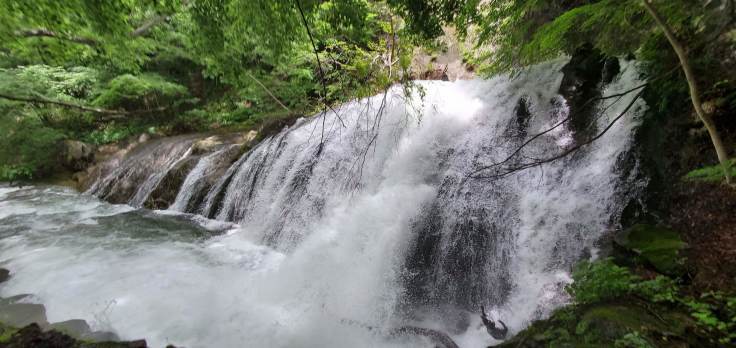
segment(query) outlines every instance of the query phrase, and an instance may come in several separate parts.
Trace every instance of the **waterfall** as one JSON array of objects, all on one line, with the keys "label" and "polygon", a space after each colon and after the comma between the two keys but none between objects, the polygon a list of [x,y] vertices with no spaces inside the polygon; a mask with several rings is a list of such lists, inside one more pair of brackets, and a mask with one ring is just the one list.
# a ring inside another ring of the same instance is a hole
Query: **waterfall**
[{"label": "waterfall", "polygon": [[190,204],[195,196],[199,194],[208,187],[206,182],[207,176],[214,174],[217,164],[225,160],[229,153],[237,149],[240,145],[227,145],[216,151],[199,159],[196,165],[188,174],[180,188],[178,193],[174,201],[169,208],[171,210],[184,212],[190,209]]},{"label": "waterfall", "polygon": [[[625,203],[637,193],[636,165],[629,150],[645,104],[640,100],[598,140],[561,159],[497,179],[469,178],[476,169],[503,161],[529,139],[567,118],[571,109],[558,93],[565,59],[532,67],[517,76],[458,82],[418,81],[408,95],[398,85],[377,96],[351,102],[293,125],[265,139],[240,156],[236,146],[224,146],[202,156],[192,151],[196,136],[158,140],[132,152],[92,186],[87,192],[113,202],[142,206],[167,174],[190,165],[168,209],[236,223],[239,228],[204,239],[159,240],[140,236],[141,231],[104,234],[70,232],[85,242],[66,243],[57,231],[32,240],[0,239],[0,249],[22,273],[2,291],[32,291],[32,277],[44,274],[44,297],[53,316],[63,312],[89,316],[82,308],[115,300],[115,309],[105,319],[125,337],[142,335],[157,343],[169,342],[195,347],[208,346],[237,347],[246,342],[254,346],[430,346],[425,338],[388,339],[371,328],[387,328],[409,325],[446,331],[460,346],[475,347],[496,343],[479,326],[478,307],[485,304],[515,332],[567,301],[562,288],[570,282],[569,270],[578,259],[597,255],[597,242],[617,226]],[[552,157],[578,144],[580,132],[598,133],[623,111],[635,95],[602,100],[582,130],[564,124],[530,142],[509,164]],[[620,76],[600,88],[603,96],[622,92],[641,84],[634,62],[623,62]],[[86,297],[70,300],[59,279],[67,275],[60,263],[85,279],[70,285]],[[76,214],[106,226],[110,212],[91,218],[99,207],[85,200]],[[107,265],[105,274],[87,269],[87,264]],[[135,228],[159,232],[159,225]],[[138,248],[130,245],[135,238],[143,238]],[[37,262],[41,256],[58,263]],[[83,249],[84,245],[102,245],[98,248]],[[50,268],[61,273],[48,275]]]},{"label": "waterfall", "polygon": [[116,159],[105,164],[109,172],[98,179],[86,192],[115,203],[127,203],[136,207],[141,207],[171,169],[191,154],[191,146],[197,138],[192,136],[181,136],[154,140],[145,146],[140,146],[132,149],[128,155],[121,159]]}]

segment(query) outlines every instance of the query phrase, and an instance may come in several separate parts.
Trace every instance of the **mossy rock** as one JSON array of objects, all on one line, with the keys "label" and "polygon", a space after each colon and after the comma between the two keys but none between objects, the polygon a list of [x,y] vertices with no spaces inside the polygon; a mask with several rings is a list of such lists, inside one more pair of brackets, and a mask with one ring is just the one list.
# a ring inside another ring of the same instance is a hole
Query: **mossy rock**
[{"label": "mossy rock", "polygon": [[698,347],[699,343],[696,337],[690,337],[689,333],[696,324],[687,315],[663,306],[633,300],[614,303],[599,303],[586,306],[564,308],[555,312],[549,319],[535,322],[516,336],[496,347],[519,347],[532,348],[543,347],[614,347],[618,341],[628,334],[636,333],[654,347]]},{"label": "mossy rock", "polygon": [[679,276],[685,273],[684,260],[680,255],[681,250],[687,247],[687,243],[682,240],[678,232],[667,228],[652,225],[638,224],[625,231],[622,235],[617,237],[615,241],[619,246],[636,254],[644,261],[650,265],[659,272],[666,275]]},{"label": "mossy rock", "polygon": [[15,327],[8,326],[0,322],[0,345],[4,345],[3,344],[8,342],[12,336],[14,334],[18,331]]}]

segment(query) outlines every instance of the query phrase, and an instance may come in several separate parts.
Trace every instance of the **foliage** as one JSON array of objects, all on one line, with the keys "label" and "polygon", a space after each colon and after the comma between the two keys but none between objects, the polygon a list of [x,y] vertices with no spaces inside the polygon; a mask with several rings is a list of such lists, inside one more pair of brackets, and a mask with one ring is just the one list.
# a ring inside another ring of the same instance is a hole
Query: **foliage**
[{"label": "foliage", "polygon": [[576,302],[581,304],[605,301],[606,300],[624,296],[630,293],[632,285],[637,278],[630,273],[628,269],[616,265],[611,258],[594,262],[583,261],[578,264],[573,272],[573,276],[574,282],[567,287],[567,291],[573,296]]},{"label": "foliage", "polygon": [[615,341],[614,344],[616,348],[650,348],[654,347],[637,331],[634,331],[623,336],[622,338]]},{"label": "foliage", "polygon": [[304,12],[304,19],[294,2],[278,2],[262,0],[213,0],[196,2],[189,12],[192,45],[205,69],[206,75],[236,86],[249,95],[248,100],[258,109],[269,112],[278,108],[257,81],[262,83],[290,108],[308,111],[320,110],[322,100],[332,103],[372,94],[407,75],[400,72],[407,71],[412,51],[411,41],[400,18],[392,15],[390,9],[380,1],[356,0],[343,0],[317,1],[301,0],[299,4]]},{"label": "foliage", "polygon": [[[438,36],[442,25],[453,25],[476,45],[476,52],[471,55],[474,63],[478,64],[481,71],[492,73],[517,69],[552,58],[564,53],[571,53],[583,44],[590,44],[608,56],[617,56],[635,53],[643,46],[652,42],[664,40],[652,19],[646,12],[641,0],[614,0],[580,1],[553,0],[549,1],[529,0],[496,0],[490,1],[468,0],[443,0],[428,2],[413,0],[391,0],[393,4],[414,24],[410,28],[426,36]],[[706,6],[697,6],[686,0],[656,1],[657,9],[678,34],[691,38],[698,35],[711,35],[716,24],[709,19],[717,12]]]},{"label": "foliage", "polygon": [[636,293],[654,302],[662,302],[675,303],[678,299],[679,288],[675,280],[669,277],[662,275],[658,275],[654,279],[646,280],[632,284],[631,287],[632,292]]},{"label": "foliage", "polygon": [[160,106],[168,106],[188,95],[186,87],[167,81],[162,77],[156,74],[150,73],[136,76],[128,74],[121,75],[116,77],[110,81],[102,92],[93,102],[96,105],[112,108],[123,108],[131,110],[148,109]]},{"label": "foliage", "polygon": [[718,344],[731,344],[736,343],[736,296],[728,296],[719,292],[708,292],[701,295],[699,299],[688,298],[681,301],[689,310],[692,316],[708,332],[717,337]]},{"label": "foliage", "polygon": [[[718,182],[722,180],[724,175],[724,171],[721,165],[715,165],[711,166],[708,166],[691,171],[685,175],[685,179],[690,180],[697,181]],[[730,159],[730,176],[736,177],[736,159]]]},{"label": "foliage", "polygon": [[[28,101],[7,103],[19,120],[36,122],[38,127],[18,131],[32,137],[30,131],[49,130],[63,138],[78,139],[98,144],[117,141],[151,129],[167,134],[205,130],[225,127],[239,129],[254,127],[282,114],[303,115],[325,110],[325,105],[374,94],[397,82],[408,82],[413,47],[421,41],[409,31],[406,22],[394,12],[395,2],[380,0],[279,1],[261,0],[236,0],[160,1],[134,0],[103,2],[87,0],[57,1],[6,0],[0,3],[0,94]],[[12,176],[38,176],[40,165],[19,165],[25,162],[15,158],[0,161]],[[88,111],[94,108],[109,112]]]},{"label": "foliage", "polygon": [[[736,342],[736,296],[717,292],[708,292],[696,297],[685,294],[676,280],[664,275],[658,275],[652,279],[645,280],[635,275],[627,268],[616,265],[611,258],[591,262],[586,260],[579,263],[573,273],[574,282],[566,289],[574,298],[576,304],[583,305],[588,305],[624,299],[632,296],[641,300],[668,306],[675,309],[686,311],[714,343],[725,344]],[[634,345],[638,339],[633,333],[616,341],[624,347],[638,347]],[[581,321],[576,330],[580,336],[587,331],[585,325]]]},{"label": "foliage", "polygon": [[1,103],[0,108],[0,129],[3,129],[3,135],[0,139],[0,180],[9,181],[32,178],[49,172],[55,162],[58,152],[58,142],[64,137],[56,129],[44,126],[40,120],[29,115],[19,114],[7,103]]}]

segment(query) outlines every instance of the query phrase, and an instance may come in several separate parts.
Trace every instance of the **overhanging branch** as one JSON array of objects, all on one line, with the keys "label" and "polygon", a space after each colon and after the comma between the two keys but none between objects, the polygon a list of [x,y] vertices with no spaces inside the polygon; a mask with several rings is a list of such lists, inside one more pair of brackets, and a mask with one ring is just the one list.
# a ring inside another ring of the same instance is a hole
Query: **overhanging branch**
[{"label": "overhanging branch", "polygon": [[[632,99],[622,112],[616,117],[599,133],[593,137],[575,146],[568,149],[557,155],[548,158],[535,160],[531,162],[523,163],[516,166],[504,168],[500,168],[507,160],[488,166],[476,170],[467,175],[467,177],[478,179],[499,179],[514,173],[555,161],[561,159],[590,144],[601,138],[604,134],[612,128],[615,123],[619,120],[632,108],[635,103],[642,95],[644,91],[639,91]],[[477,175],[480,171],[496,169],[496,172],[488,175]]]},{"label": "overhanging branch", "polygon": [[68,36],[62,35],[58,33],[47,29],[40,28],[38,29],[31,29],[16,31],[16,36],[25,38],[36,37],[45,37],[52,38],[64,41],[72,42],[90,46],[94,46],[98,45],[98,41],[94,39],[85,37],[75,36]]},{"label": "overhanging branch", "polygon": [[98,114],[105,115],[107,119],[112,119],[121,118],[124,116],[160,112],[169,108],[165,107],[161,107],[152,109],[128,111],[122,110],[113,110],[93,107],[85,106],[67,102],[49,99],[39,95],[38,97],[34,98],[14,96],[4,94],[0,94],[0,98],[8,100],[34,104],[43,104],[54,105],[66,108],[79,110],[86,112],[90,112]]}]

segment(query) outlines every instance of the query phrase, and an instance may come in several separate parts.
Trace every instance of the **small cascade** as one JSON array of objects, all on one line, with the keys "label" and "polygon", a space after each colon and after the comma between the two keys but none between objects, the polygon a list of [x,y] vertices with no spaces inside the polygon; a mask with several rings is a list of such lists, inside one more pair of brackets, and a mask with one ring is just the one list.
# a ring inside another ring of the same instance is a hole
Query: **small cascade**
[{"label": "small cascade", "polygon": [[227,158],[231,156],[234,151],[238,151],[241,145],[233,144],[224,146],[219,150],[204,156],[198,160],[196,166],[188,173],[186,178],[181,186],[177,195],[169,210],[184,212],[190,211],[197,203],[197,197],[207,193],[206,189],[209,189],[208,181],[208,177],[215,173],[219,167],[218,164],[227,163]]},{"label": "small cascade", "polygon": [[126,203],[136,207],[142,207],[150,195],[170,170],[190,155],[192,144],[199,138],[191,135],[167,138],[155,139],[132,149],[130,153],[121,159],[117,159],[105,164],[105,173],[85,192],[97,196],[113,203]]}]

